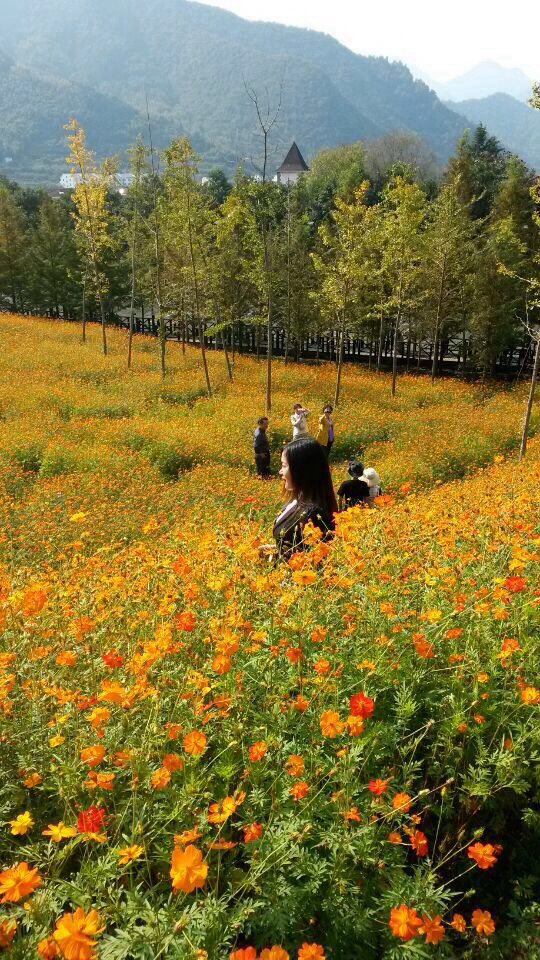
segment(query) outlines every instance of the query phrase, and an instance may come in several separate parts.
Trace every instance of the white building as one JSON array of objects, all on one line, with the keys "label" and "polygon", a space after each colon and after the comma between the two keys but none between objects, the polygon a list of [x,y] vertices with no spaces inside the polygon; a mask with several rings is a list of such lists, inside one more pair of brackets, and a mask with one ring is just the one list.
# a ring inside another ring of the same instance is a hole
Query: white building
[{"label": "white building", "polygon": [[294,141],[285,159],[277,172],[276,178],[278,182],[285,184],[295,184],[300,176],[305,173],[309,172],[309,168],[304,159],[296,143]]},{"label": "white building", "polygon": [[61,175],[59,184],[61,188],[66,189],[73,189],[81,182],[81,178],[80,174],[66,173]]}]

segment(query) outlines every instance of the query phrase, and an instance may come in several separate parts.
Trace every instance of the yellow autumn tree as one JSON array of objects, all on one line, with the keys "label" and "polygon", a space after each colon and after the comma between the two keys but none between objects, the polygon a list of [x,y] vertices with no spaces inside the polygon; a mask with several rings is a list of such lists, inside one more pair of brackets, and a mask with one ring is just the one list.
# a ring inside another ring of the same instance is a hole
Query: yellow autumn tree
[{"label": "yellow autumn tree", "polygon": [[[104,265],[106,254],[112,245],[109,214],[106,203],[107,189],[116,173],[116,158],[108,158],[100,165],[96,164],[94,153],[87,148],[84,130],[73,117],[66,126],[69,154],[66,161],[76,180],[73,197],[75,227],[78,247],[83,260],[88,283],[99,303],[101,316],[102,330],[103,354],[107,355],[105,299],[107,287],[107,283]],[[85,313],[83,305],[83,339],[84,337]]]}]

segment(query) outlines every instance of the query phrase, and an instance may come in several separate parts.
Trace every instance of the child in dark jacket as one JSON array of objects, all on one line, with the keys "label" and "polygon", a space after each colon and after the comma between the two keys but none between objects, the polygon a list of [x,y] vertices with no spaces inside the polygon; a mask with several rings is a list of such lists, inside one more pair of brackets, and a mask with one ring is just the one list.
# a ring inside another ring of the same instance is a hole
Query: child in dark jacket
[{"label": "child in dark jacket", "polygon": [[254,437],[253,444],[256,468],[258,476],[267,477],[271,475],[270,466],[270,448],[267,435],[267,431],[269,422],[267,417],[263,416],[258,419],[258,426],[254,432],[253,437]]}]

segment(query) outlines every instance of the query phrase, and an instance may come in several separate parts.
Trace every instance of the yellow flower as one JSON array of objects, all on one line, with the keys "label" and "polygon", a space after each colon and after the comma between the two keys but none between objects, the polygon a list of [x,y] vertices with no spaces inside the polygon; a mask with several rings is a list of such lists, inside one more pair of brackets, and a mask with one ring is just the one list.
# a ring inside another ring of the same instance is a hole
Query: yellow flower
[{"label": "yellow flower", "polygon": [[30,813],[27,811],[21,814],[20,814],[13,820],[9,821],[11,828],[11,835],[24,835],[35,824]]},{"label": "yellow flower", "polygon": [[48,828],[42,831],[42,835],[50,837],[51,841],[57,843],[61,842],[61,840],[76,836],[77,832],[76,828],[66,826],[62,820],[56,825],[52,824],[48,824]]},{"label": "yellow flower", "polygon": [[123,848],[119,848],[116,852],[119,857],[119,865],[126,865],[132,861],[139,858],[144,852],[144,846],[132,845]]}]

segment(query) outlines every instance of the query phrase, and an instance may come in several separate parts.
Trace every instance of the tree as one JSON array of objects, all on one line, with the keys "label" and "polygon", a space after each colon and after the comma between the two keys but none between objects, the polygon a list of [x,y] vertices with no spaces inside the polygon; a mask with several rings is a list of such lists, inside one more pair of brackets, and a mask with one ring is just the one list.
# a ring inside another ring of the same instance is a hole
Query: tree
[{"label": "tree", "polygon": [[455,155],[449,160],[448,175],[459,187],[459,199],[466,206],[470,207],[472,220],[483,220],[490,214],[496,192],[505,171],[506,155],[497,139],[488,135],[486,128],[482,124],[475,129],[473,136],[467,130],[458,144]]},{"label": "tree", "polygon": [[214,168],[209,173],[205,185],[205,190],[208,194],[209,198],[209,206],[213,209],[219,208],[224,202],[232,188],[231,184],[223,170],[219,168]]},{"label": "tree", "polygon": [[173,141],[164,153],[166,164],[164,179],[164,196],[161,208],[164,217],[167,254],[173,259],[185,285],[189,284],[199,335],[202,362],[208,396],[212,393],[205,348],[204,293],[207,278],[204,273],[199,246],[208,227],[209,215],[200,188],[195,179],[198,171],[198,157],[186,137]]},{"label": "tree", "polygon": [[427,298],[426,307],[432,318],[431,328],[433,349],[432,362],[432,382],[437,374],[439,359],[439,347],[451,322],[458,316],[467,272],[473,252],[473,232],[468,210],[459,199],[458,186],[455,180],[448,180],[431,206],[425,237],[425,256],[422,266]]},{"label": "tree", "polygon": [[26,228],[23,214],[7,186],[0,184],[0,297],[6,300],[10,307],[15,311],[24,309],[24,293],[26,270]]},{"label": "tree", "polygon": [[40,205],[37,226],[33,232],[30,247],[32,294],[33,303],[43,310],[54,312],[57,317],[63,314],[70,313],[79,299],[81,288],[81,279],[72,219],[67,205],[63,200],[46,196]]},{"label": "tree", "polygon": [[338,197],[329,223],[323,223],[319,228],[319,236],[323,250],[323,254],[313,253],[312,258],[319,280],[319,287],[314,295],[319,301],[322,309],[327,315],[337,318],[339,325],[339,342],[334,405],[339,405],[346,328],[351,319],[351,312],[360,299],[363,285],[371,281],[373,270],[373,251],[371,239],[371,229],[376,217],[376,208],[367,206],[365,202],[368,182],[364,181],[355,192],[350,203]]},{"label": "tree", "polygon": [[423,227],[426,211],[426,196],[417,184],[407,182],[404,178],[398,176],[389,185],[383,193],[383,231],[382,274],[389,293],[385,309],[394,317],[393,329],[392,396],[396,394],[397,370],[397,346],[403,320],[410,310],[417,306],[421,295],[419,284],[419,265],[425,250]]},{"label": "tree", "polygon": [[131,272],[131,288],[127,363],[128,369],[131,367],[135,304],[137,289],[137,281],[138,267],[141,251],[141,235],[144,229],[143,213],[144,199],[143,179],[149,172],[147,160],[148,152],[140,137],[129,151],[130,159],[130,167],[133,179],[128,189],[127,197],[128,205],[127,240]]},{"label": "tree", "polygon": [[73,118],[66,126],[69,151],[68,163],[73,174],[78,178],[73,195],[75,229],[80,251],[85,263],[85,273],[92,285],[99,302],[101,317],[103,353],[107,355],[105,297],[107,285],[104,263],[106,254],[111,246],[110,219],[106,203],[107,188],[115,173],[116,165],[114,159],[109,158],[100,166],[96,165],[93,153],[87,149],[84,131]]}]

